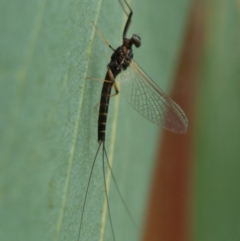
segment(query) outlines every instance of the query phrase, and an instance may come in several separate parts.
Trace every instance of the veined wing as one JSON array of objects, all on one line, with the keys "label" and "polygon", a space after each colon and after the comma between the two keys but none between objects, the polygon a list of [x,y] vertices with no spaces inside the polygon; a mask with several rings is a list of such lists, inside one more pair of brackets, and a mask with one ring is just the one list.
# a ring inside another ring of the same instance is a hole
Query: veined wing
[{"label": "veined wing", "polygon": [[162,125],[164,128],[176,133],[186,133],[188,128],[188,121],[186,116],[182,109],[170,98],[164,93],[136,63],[133,60],[131,64],[126,70],[121,72],[119,79],[121,82],[121,86],[120,93],[122,93],[133,108],[143,116],[150,121],[158,125]]}]

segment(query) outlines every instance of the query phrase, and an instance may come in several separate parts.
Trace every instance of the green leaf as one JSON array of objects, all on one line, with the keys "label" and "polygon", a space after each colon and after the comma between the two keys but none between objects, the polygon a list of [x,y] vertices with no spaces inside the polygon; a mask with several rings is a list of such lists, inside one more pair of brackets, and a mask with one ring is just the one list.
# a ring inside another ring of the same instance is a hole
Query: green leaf
[{"label": "green leaf", "polygon": [[[0,240],[32,240],[77,240],[83,202],[90,170],[97,147],[97,105],[100,97],[101,83],[84,79],[88,77],[104,78],[108,61],[104,54],[111,55],[111,51],[96,34],[92,22],[93,20],[114,48],[121,44],[122,31],[126,18],[118,2],[110,0],[99,1],[55,0],[32,1],[28,0],[17,1],[11,0],[0,2],[0,27],[1,31],[0,46],[0,104],[1,127],[0,150]],[[141,225],[149,182],[157,132],[157,127],[151,124],[136,113],[118,96],[111,101],[107,132],[107,149],[110,159],[114,161],[113,168],[121,190],[137,223]],[[151,0],[147,5],[144,1],[133,2],[134,18],[129,33],[140,33],[143,43],[141,49],[136,50],[135,59],[164,90],[173,75],[180,48],[190,0],[159,2]],[[96,164],[89,192],[84,218],[81,240],[102,240],[105,234],[105,240],[113,240],[108,225],[105,233],[104,192],[102,177],[101,154]],[[135,240],[140,234],[133,226],[123,207],[115,188],[111,184],[110,201],[114,228],[117,240]]]},{"label": "green leaf", "polygon": [[195,240],[206,240],[204,241],[216,240],[220,241],[227,240],[239,240],[239,233],[240,195],[239,188],[240,178],[239,174],[240,166],[240,154],[239,150],[240,130],[239,126],[240,120],[240,110],[239,106],[240,100],[239,90],[240,88],[239,81],[240,77],[239,64],[240,58],[239,39],[239,2],[233,1],[207,1],[205,5],[206,16],[205,21],[205,48],[201,73],[200,97],[198,108],[198,129],[196,143],[197,150],[196,155],[197,159],[196,174],[196,221]]}]

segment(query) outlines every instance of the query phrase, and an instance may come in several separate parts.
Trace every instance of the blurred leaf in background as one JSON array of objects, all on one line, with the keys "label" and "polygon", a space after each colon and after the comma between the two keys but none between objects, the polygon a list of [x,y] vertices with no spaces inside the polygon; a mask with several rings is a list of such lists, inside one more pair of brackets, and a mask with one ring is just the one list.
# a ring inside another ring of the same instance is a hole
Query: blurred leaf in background
[{"label": "blurred leaf in background", "polygon": [[[170,133],[164,133],[162,140],[159,159],[154,176],[154,184],[152,189],[144,240],[162,240],[166,241],[181,240],[203,240],[207,241],[228,240],[240,240],[240,191],[239,187],[240,179],[240,153],[239,149],[240,137],[240,130],[238,126],[240,122],[240,107],[239,83],[240,75],[239,67],[240,59],[240,50],[239,46],[240,40],[239,28],[240,18],[240,6],[239,1],[204,1],[196,0],[192,6],[192,13],[189,18],[187,33],[175,79],[176,85],[172,97],[178,98],[189,119],[189,132],[183,139],[174,136]],[[189,93],[184,97],[179,97],[181,91],[189,85]],[[178,84],[183,83],[185,87]]]},{"label": "blurred leaf in background", "polygon": [[229,240],[236,241],[240,239],[240,191],[239,187],[240,179],[240,151],[239,147],[240,141],[240,110],[239,106],[240,100],[240,70],[239,66],[240,62],[240,1],[212,1],[204,1],[204,25],[205,29],[204,44],[204,49],[200,75],[199,96],[198,102],[196,108],[198,108],[197,117],[197,126],[195,140],[195,144],[196,150],[195,154],[196,162],[195,176],[196,184],[195,198],[196,219],[195,240]]}]

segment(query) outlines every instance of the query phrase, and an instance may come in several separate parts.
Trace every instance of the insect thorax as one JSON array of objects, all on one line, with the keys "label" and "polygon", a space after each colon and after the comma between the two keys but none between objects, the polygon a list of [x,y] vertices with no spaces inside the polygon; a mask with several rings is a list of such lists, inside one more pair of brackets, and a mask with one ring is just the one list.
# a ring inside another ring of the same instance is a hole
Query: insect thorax
[{"label": "insect thorax", "polygon": [[119,47],[118,47],[112,55],[111,58],[111,60],[108,66],[109,66],[115,77],[123,70],[126,70],[130,64],[133,57],[133,53],[131,48],[125,48],[127,47],[123,45]]}]

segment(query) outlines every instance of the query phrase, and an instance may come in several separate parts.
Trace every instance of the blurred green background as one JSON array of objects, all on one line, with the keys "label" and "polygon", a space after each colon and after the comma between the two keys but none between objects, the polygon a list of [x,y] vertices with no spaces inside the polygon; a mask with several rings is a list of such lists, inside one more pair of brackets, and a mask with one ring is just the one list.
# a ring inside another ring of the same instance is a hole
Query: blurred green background
[{"label": "blurred green background", "polygon": [[[126,18],[117,0],[68,0],[21,0],[1,0],[0,5],[0,149],[0,241],[77,240],[82,206],[92,163],[97,147],[97,129],[98,107],[102,82],[84,80],[88,77],[104,78],[108,61],[105,55],[111,56],[111,52],[94,30],[93,21],[114,48],[121,44],[122,31]],[[192,177],[189,181],[193,198],[188,207],[192,222],[189,226],[191,235],[188,240],[220,241],[240,241],[240,144],[240,93],[240,67],[240,1],[200,1],[203,7],[198,9],[203,20],[203,49],[198,71],[197,88],[194,106],[194,123],[190,123],[191,149]],[[147,121],[131,108],[121,96],[121,88],[120,94],[111,100],[108,123],[106,148],[120,189],[131,211],[139,226],[144,225],[144,216],[154,164],[154,159],[159,148],[158,140],[161,130]],[[155,1],[132,0],[131,5],[134,11],[133,20],[128,36],[135,32],[142,37],[142,47],[134,52],[134,58],[150,76],[168,94],[172,87],[172,80],[176,72],[188,25],[191,20],[190,14],[194,1],[184,0]],[[101,154],[97,160],[90,187],[81,235],[81,241],[113,240],[106,214],[103,209],[105,203],[101,159]],[[144,228],[136,229],[129,219],[114,186],[110,185],[110,201],[116,240],[140,240]],[[187,89],[186,95],[194,90]]]},{"label": "blurred green background", "polygon": [[240,62],[240,1],[204,1],[204,51],[201,66],[199,92],[199,102],[197,105],[197,127],[195,136],[196,160],[195,176],[196,182],[195,190],[196,194],[195,205],[196,212],[195,217],[195,235],[194,240],[231,240],[235,241],[240,240],[240,190],[239,186],[240,182],[240,151],[239,147],[240,141],[240,130],[239,126],[240,120],[240,96],[239,92],[240,86],[240,70],[239,66]]}]

